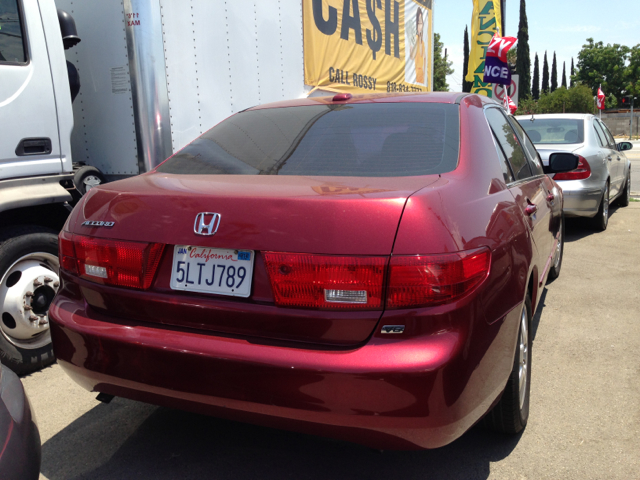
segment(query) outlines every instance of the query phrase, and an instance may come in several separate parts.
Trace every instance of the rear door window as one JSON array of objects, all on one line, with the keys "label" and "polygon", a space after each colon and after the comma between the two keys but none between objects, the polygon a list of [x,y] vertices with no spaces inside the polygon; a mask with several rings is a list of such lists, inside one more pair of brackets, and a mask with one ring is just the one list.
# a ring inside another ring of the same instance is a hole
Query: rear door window
[{"label": "rear door window", "polygon": [[512,116],[508,119],[512,126],[519,136],[521,140],[530,163],[530,166],[534,175],[544,175],[544,172],[541,159],[536,148],[520,124]]},{"label": "rear door window", "polygon": [[608,142],[605,134],[601,127],[595,119],[594,120],[593,125],[596,133],[596,137],[601,147],[606,148],[608,147]]},{"label": "rear door window", "polygon": [[497,141],[508,161],[517,180],[523,180],[532,176],[532,172],[523,148],[515,132],[505,116],[499,108],[488,108],[485,112],[486,118]]},{"label": "rear door window", "polygon": [[24,38],[24,31],[18,3],[18,0],[0,0],[0,64],[23,64],[27,61]]},{"label": "rear door window", "polygon": [[615,140],[609,130],[607,126],[602,121],[598,120],[596,120],[601,127],[607,139],[608,146],[612,149],[616,149],[616,144]]},{"label": "rear door window", "polygon": [[451,171],[457,167],[459,148],[459,106],[446,104],[410,103],[379,103],[375,104],[325,104],[278,108],[260,108],[239,113],[220,123],[158,167],[157,172],[179,174],[229,174],[382,177],[440,174]]}]

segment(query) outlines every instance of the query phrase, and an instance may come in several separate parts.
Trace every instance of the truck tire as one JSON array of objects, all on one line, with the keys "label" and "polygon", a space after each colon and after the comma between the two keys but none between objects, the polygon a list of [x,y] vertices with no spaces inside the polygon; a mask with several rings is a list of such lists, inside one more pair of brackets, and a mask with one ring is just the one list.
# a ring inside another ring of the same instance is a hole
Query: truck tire
[{"label": "truck tire", "polygon": [[74,184],[77,190],[82,196],[95,186],[106,183],[106,179],[100,170],[92,166],[83,166],[74,173]]},{"label": "truck tire", "polygon": [[0,361],[19,375],[28,374],[54,362],[48,319],[48,308],[60,285],[58,274],[58,240],[56,231],[40,226],[23,225],[10,227],[0,230]]}]

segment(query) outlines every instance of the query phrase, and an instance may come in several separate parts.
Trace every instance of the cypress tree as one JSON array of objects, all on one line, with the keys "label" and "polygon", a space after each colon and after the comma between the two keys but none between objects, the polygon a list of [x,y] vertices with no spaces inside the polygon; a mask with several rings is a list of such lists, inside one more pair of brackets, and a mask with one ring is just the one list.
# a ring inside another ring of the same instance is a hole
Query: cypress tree
[{"label": "cypress tree", "polygon": [[470,93],[473,85],[473,82],[466,81],[466,77],[468,73],[470,49],[469,42],[468,28],[469,27],[465,26],[464,37],[464,44],[463,48],[464,52],[463,69],[463,77],[462,82],[463,92]]},{"label": "cypress tree", "polygon": [[526,13],[526,0],[520,0],[520,21],[518,29],[518,41],[517,50],[516,71],[520,78],[519,94],[519,98],[526,99],[530,98],[531,94],[531,65],[528,30],[528,21]]},{"label": "cypress tree", "polygon": [[554,92],[558,87],[558,73],[557,66],[556,53],[554,52],[553,60],[552,64],[551,77],[550,82],[551,80],[551,92]]},{"label": "cypress tree", "polygon": [[566,69],[566,62],[563,62],[563,66],[562,81],[562,87],[567,88],[567,84]]},{"label": "cypress tree", "polygon": [[571,89],[574,85],[573,77],[575,74],[574,60],[572,56],[571,65],[571,72],[570,85]]},{"label": "cypress tree", "polygon": [[536,52],[534,63],[533,83],[532,86],[532,95],[534,100],[538,100],[540,96],[540,79],[539,58]]},{"label": "cypress tree", "polygon": [[549,67],[547,57],[547,52],[545,51],[543,66],[542,79],[542,93],[549,93]]}]

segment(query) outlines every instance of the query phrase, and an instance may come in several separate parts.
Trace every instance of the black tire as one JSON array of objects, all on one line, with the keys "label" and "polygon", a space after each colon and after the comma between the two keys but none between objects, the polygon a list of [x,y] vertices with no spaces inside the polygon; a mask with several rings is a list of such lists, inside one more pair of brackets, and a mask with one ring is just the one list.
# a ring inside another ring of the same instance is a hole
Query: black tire
[{"label": "black tire", "polygon": [[[495,431],[508,434],[517,434],[524,429],[528,421],[530,398],[532,345],[531,332],[531,301],[528,295],[523,308],[523,315],[526,319],[521,318],[515,357],[513,363],[513,367],[506,386],[499,401],[495,406],[483,419],[483,426]],[[524,374],[526,381],[524,388],[524,398],[521,406],[519,376],[521,364],[520,359],[523,325],[524,321],[526,326],[526,373]]]},{"label": "black tire", "polygon": [[596,230],[600,231],[604,231],[607,229],[609,217],[609,198],[610,192],[609,183],[607,182],[603,193],[598,211],[596,215],[593,219],[593,225]]},{"label": "black tire", "polygon": [[92,166],[83,166],[74,173],[74,184],[77,190],[82,196],[94,186],[101,184],[106,183],[106,179],[100,170]]},{"label": "black tire", "polygon": [[[7,282],[3,278],[12,265],[24,256],[34,253],[43,252],[58,256],[58,237],[55,231],[44,227],[36,226],[18,226],[6,228],[0,231],[0,281]],[[0,329],[0,361],[19,375],[28,374],[49,365],[55,361],[51,342],[41,347],[32,349],[19,347],[9,340],[2,329]]]},{"label": "black tire", "polygon": [[631,187],[630,170],[626,178],[625,182],[625,186],[623,192],[618,201],[618,205],[622,207],[626,207],[630,204],[631,192]]},{"label": "black tire", "polygon": [[560,236],[560,240],[554,256],[553,263],[548,274],[547,283],[554,281],[559,276],[562,264],[564,250],[565,234],[565,223],[564,212],[561,217]]}]

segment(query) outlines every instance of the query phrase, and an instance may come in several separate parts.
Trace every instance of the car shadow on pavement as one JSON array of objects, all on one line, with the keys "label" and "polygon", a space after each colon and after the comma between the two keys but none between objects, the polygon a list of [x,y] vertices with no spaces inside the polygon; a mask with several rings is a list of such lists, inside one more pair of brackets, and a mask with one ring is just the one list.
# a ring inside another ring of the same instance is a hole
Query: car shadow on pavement
[{"label": "car shadow on pavement", "polygon": [[[595,234],[602,233],[593,225],[593,221],[591,218],[581,217],[573,217],[569,218],[565,218],[565,227],[566,229],[565,242],[574,242]],[[616,205],[611,205],[609,212],[609,221],[615,215],[619,207]]]},{"label": "car shadow on pavement", "polygon": [[325,479],[330,478],[426,478],[449,479],[485,479],[490,475],[490,464],[509,456],[522,436],[506,436],[475,427],[455,442],[440,449],[428,451],[378,451],[354,444],[214,418],[177,410],[152,406],[116,397],[109,405],[98,405],[43,444],[42,472],[49,480],[151,478],[155,479],[248,478],[274,479],[291,478]]}]

